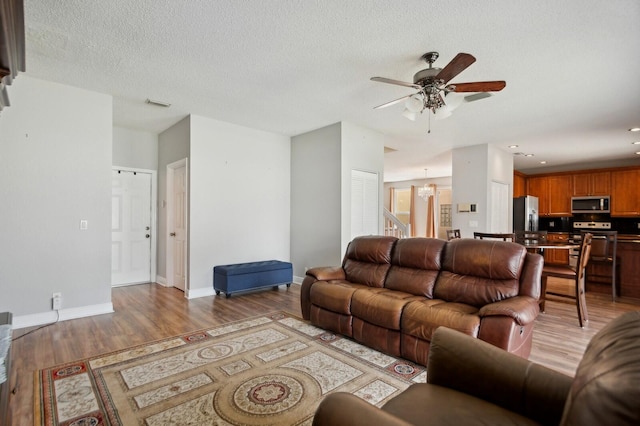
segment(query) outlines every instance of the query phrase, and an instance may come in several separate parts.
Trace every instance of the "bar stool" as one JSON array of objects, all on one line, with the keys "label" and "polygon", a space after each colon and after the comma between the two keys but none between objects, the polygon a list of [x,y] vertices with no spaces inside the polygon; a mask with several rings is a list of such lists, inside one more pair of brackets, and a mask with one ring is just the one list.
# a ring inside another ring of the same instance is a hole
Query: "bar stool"
[{"label": "bar stool", "polygon": [[600,272],[603,268],[590,268],[591,270],[588,274],[588,278],[603,278],[611,281],[612,291],[612,300],[614,301],[618,298],[617,289],[617,281],[616,277],[617,267],[617,231],[600,231],[590,230],[588,231],[580,231],[583,235],[587,232],[593,234],[591,254],[589,264],[595,266],[601,266],[608,272],[610,267],[610,273],[604,273]]}]

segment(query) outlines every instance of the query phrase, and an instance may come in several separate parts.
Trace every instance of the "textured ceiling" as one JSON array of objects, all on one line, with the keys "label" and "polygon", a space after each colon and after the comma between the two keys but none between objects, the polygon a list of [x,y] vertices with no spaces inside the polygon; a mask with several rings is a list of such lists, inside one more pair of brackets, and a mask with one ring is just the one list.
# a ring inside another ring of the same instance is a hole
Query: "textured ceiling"
[{"label": "textured ceiling", "polygon": [[[515,168],[529,172],[585,167],[598,160],[640,164],[639,148],[630,144],[640,138],[626,129],[640,125],[640,2],[636,0],[582,0],[521,2],[510,0],[473,1],[303,0],[189,0],[25,0],[27,75],[114,95],[114,125],[159,133],[190,113],[292,136],[340,121],[349,121],[384,133],[387,146],[397,150],[385,154],[385,181],[423,178],[427,167],[430,177],[451,175],[451,148],[490,143],[506,150],[511,143],[520,146],[514,151],[535,154],[529,158],[515,156]],[[402,116],[402,103],[375,111],[372,107],[411,93],[412,89],[369,81],[373,75],[411,82],[413,74],[426,66],[419,56],[433,49],[441,54],[435,66],[444,67],[459,51],[473,54],[478,60],[451,82],[506,80],[508,87],[489,98],[460,106],[448,119],[430,122],[425,113],[413,123]],[[161,108],[144,103],[147,98],[172,103],[171,108]]]}]

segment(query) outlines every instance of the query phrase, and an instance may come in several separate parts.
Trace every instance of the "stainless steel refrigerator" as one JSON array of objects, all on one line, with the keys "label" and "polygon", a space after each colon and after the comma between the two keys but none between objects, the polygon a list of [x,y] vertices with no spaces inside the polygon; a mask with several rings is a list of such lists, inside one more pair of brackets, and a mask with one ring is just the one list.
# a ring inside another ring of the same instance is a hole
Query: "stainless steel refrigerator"
[{"label": "stainless steel refrigerator", "polygon": [[538,231],[538,198],[534,196],[524,196],[520,197],[514,198],[513,203],[513,231]]}]

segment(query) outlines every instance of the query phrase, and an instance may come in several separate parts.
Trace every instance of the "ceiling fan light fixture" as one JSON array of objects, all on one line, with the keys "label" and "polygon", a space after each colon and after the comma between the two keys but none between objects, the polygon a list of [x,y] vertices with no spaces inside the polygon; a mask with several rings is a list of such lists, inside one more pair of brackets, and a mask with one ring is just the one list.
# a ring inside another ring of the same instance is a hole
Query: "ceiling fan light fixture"
[{"label": "ceiling fan light fixture", "polygon": [[445,106],[435,110],[434,114],[434,118],[437,120],[441,120],[449,117],[453,114],[452,113],[451,109],[446,106]]},{"label": "ceiling fan light fixture", "polygon": [[414,112],[406,108],[405,108],[402,114],[403,116],[412,121],[416,121],[417,117],[417,112]]},{"label": "ceiling fan light fixture", "polygon": [[465,102],[465,97],[458,94],[456,94],[452,92],[451,92],[446,95],[445,100],[447,108],[451,111],[455,110],[458,107],[464,102]]},{"label": "ceiling fan light fixture", "polygon": [[419,94],[415,94],[411,96],[405,101],[405,108],[411,112],[416,113],[422,111],[424,107],[424,102],[423,97]]}]

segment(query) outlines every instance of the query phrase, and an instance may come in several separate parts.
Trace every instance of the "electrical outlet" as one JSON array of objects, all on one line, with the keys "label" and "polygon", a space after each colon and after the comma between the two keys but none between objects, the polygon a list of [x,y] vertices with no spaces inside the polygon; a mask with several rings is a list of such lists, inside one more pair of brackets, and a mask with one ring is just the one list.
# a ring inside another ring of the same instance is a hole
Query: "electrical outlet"
[{"label": "electrical outlet", "polygon": [[60,310],[62,307],[62,293],[53,293],[52,300],[52,309],[55,310]]}]

